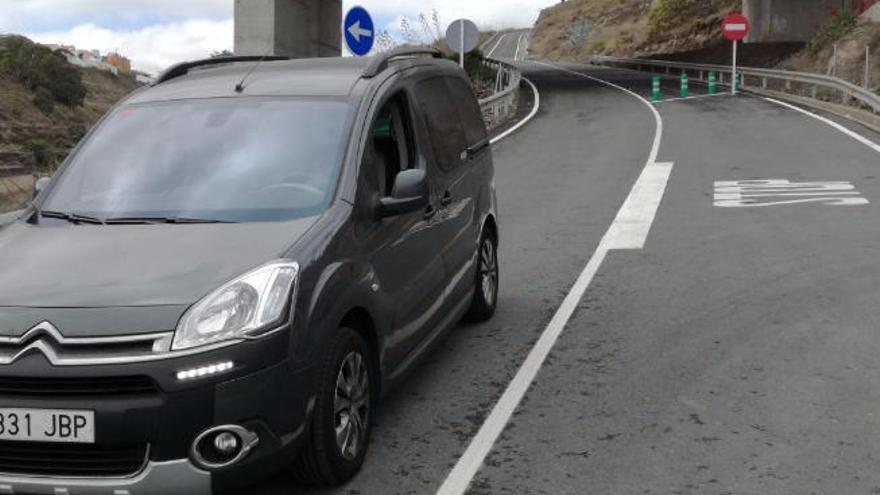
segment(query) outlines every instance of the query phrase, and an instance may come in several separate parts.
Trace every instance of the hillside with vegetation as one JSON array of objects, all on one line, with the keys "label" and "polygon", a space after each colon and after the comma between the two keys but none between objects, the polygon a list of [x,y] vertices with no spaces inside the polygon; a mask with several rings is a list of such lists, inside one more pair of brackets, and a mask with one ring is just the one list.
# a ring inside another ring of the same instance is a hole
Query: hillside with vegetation
[{"label": "hillside with vegetation", "polygon": [[[730,45],[720,35],[720,23],[724,16],[741,8],[741,0],[566,0],[542,11],[534,29],[531,50],[533,57],[562,61],[584,61],[595,55],[656,58],[695,62],[729,64],[731,57]],[[864,84],[866,46],[870,48],[870,87],[880,88],[880,4],[876,0],[864,0],[853,10],[839,9],[829,6],[828,22],[807,43],[750,43],[740,46],[740,64],[758,67],[777,67],[793,70],[836,75],[858,84]]]},{"label": "hillside with vegetation", "polygon": [[34,173],[49,173],[102,115],[118,101],[137,87],[133,78],[91,68],[80,68],[69,64],[63,56],[20,36],[0,37],[0,213],[21,205],[29,195]]},{"label": "hillside with vegetation", "polygon": [[582,60],[593,55],[605,55],[627,57],[637,57],[663,53],[670,53],[703,49],[718,42],[718,26],[725,15],[736,10],[740,4],[740,0],[568,0],[542,11],[534,30],[531,46],[532,53],[535,57],[556,60]]},{"label": "hillside with vegetation", "polygon": [[[866,47],[868,50],[868,86],[876,92],[880,87],[880,24],[867,15],[859,16],[856,12],[844,11],[834,12],[829,21],[814,37],[803,50],[781,63],[780,67],[785,69],[834,75],[860,85],[865,84]],[[874,8],[875,18],[880,18],[880,5]]]}]

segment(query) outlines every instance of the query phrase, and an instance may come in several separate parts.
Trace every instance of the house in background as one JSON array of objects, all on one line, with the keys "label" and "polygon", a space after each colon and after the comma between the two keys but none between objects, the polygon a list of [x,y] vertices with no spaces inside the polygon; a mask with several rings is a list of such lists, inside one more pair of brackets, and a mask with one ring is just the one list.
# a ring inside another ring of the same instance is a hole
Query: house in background
[{"label": "house in background", "polygon": [[105,56],[103,60],[107,63],[115,67],[119,72],[124,73],[131,73],[131,60],[115,52],[110,52]]}]

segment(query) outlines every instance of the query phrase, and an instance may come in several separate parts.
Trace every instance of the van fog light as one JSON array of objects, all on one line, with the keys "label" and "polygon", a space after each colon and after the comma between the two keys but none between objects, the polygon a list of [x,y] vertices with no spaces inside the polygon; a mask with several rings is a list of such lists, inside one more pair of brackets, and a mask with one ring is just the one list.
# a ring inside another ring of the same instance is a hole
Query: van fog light
[{"label": "van fog light", "polygon": [[175,374],[179,381],[190,380],[214,375],[232,370],[234,367],[234,363],[230,361],[214,364],[186,370],[179,371]]},{"label": "van fog light", "polygon": [[214,442],[214,448],[221,454],[227,456],[231,455],[238,451],[239,447],[239,438],[231,432],[222,432],[215,437]]},{"label": "van fog light", "polygon": [[259,437],[256,433],[238,425],[225,425],[212,428],[201,433],[194,441],[191,448],[191,457],[195,464],[202,468],[210,470],[224,468],[237,463],[246,457],[249,452],[259,444]]}]

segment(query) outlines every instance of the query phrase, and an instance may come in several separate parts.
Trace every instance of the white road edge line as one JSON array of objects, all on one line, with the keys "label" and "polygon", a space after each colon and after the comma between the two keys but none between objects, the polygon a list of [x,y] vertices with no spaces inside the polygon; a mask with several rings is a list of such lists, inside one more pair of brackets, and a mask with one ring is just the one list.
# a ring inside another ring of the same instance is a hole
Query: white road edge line
[{"label": "white road edge line", "polygon": [[538,90],[534,84],[527,78],[523,77],[523,80],[530,85],[534,95],[534,104],[532,110],[524,119],[501,134],[495,137],[490,140],[490,145],[493,145],[506,138],[512,134],[533,119],[539,110],[540,106],[540,95]]},{"label": "white road edge line", "polygon": [[525,37],[525,32],[518,37],[516,52],[514,56],[514,61],[519,61],[520,59],[519,57],[523,39],[524,35]]},{"label": "white road edge line", "polygon": [[492,54],[496,51],[498,47],[501,43],[504,38],[510,34],[511,33],[504,33],[499,36],[498,40],[495,44],[493,48],[486,54],[486,58],[491,58]]},{"label": "white road edge line", "polygon": [[671,102],[675,102],[689,100],[707,98],[713,97],[732,96],[731,94],[727,93],[715,93],[717,94],[696,95],[687,97],[683,97],[671,98],[653,102],[651,102],[655,105],[663,103]]},{"label": "white road edge line", "polygon": [[880,145],[840,124],[829,119],[794,105],[775,99],[767,97],[764,97],[765,100],[799,112],[822,122],[832,127],[849,136],[879,153],[880,153]]},{"label": "white road edge line", "polygon": [[656,162],[663,131],[663,123],[660,114],[650,102],[637,94],[616,84],[550,64],[544,64],[559,70],[572,73],[623,91],[642,101],[651,111],[656,121],[655,137],[648,160],[642,172],[592,256],[538,340],[463,454],[438,490],[437,495],[463,495],[525,395],[611,249],[642,249],[665,191],[674,164]]}]

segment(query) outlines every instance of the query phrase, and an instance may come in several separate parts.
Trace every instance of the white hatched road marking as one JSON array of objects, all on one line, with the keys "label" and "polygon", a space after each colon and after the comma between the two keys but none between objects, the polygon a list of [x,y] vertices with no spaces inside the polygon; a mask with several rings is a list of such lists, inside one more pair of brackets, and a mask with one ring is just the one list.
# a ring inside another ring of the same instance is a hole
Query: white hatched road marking
[{"label": "white hatched road marking", "polygon": [[662,199],[673,167],[673,163],[656,163],[663,132],[663,121],[658,111],[649,101],[629,90],[613,83],[557,66],[541,63],[557,70],[568,72],[622,91],[640,100],[653,114],[656,125],[656,132],[647,163],[599,245],[534,346],[471,442],[438,491],[438,495],[463,495],[531,385],[609,252],[615,249],[639,249],[643,247]]},{"label": "white hatched road marking", "polygon": [[[785,179],[768,179],[764,180],[715,181],[714,206],[725,208],[760,207],[815,203],[831,206],[849,206],[866,205],[870,202],[860,194],[852,183],[845,181],[817,182],[791,182]],[[789,199],[798,197],[802,199]]]}]

